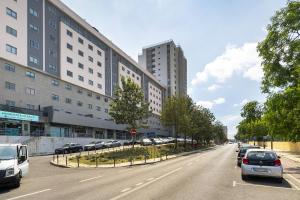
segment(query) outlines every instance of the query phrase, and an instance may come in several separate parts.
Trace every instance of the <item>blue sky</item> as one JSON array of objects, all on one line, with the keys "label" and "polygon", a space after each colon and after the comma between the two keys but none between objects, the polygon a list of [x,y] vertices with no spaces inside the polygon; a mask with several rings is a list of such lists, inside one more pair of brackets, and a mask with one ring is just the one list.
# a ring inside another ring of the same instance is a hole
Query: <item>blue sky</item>
[{"label": "blue sky", "polygon": [[264,38],[266,34],[265,28],[275,11],[285,6],[286,0],[183,0],[76,0],[62,0],[67,5],[93,26],[136,60],[138,55],[141,51],[142,47],[165,40],[172,39],[183,48],[188,64],[188,92],[195,102],[211,109],[217,118],[227,125],[229,130],[229,138],[235,134],[235,127],[241,119],[239,114],[242,105],[247,101],[254,100],[264,101],[265,97],[260,92],[260,82],[262,75],[260,60],[256,51],[256,44]]}]

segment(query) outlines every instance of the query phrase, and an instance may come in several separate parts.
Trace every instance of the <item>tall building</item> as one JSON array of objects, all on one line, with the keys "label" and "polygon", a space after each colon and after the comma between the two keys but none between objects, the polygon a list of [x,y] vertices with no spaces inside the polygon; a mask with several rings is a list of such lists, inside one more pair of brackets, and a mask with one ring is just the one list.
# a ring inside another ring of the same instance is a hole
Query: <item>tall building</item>
[{"label": "tall building", "polygon": [[48,136],[109,138],[122,139],[129,138],[129,133],[124,131],[126,126],[115,124],[109,115],[109,104],[113,97],[114,89],[119,84],[122,76],[129,77],[135,81],[144,91],[146,101],[150,102],[150,108],[154,112],[147,121],[149,128],[139,131],[143,133],[156,134],[167,134],[160,125],[159,117],[166,90],[164,83],[157,80],[153,74],[141,67],[123,51],[59,0],[0,0],[0,7],[0,99],[0,135],[37,135]]},{"label": "tall building", "polygon": [[182,95],[187,95],[187,61],[184,55],[183,51],[181,47],[176,45],[173,40],[169,40],[160,43],[147,46],[142,49],[142,54],[138,56],[138,63],[150,72],[158,79],[160,83],[167,86],[167,96]]}]

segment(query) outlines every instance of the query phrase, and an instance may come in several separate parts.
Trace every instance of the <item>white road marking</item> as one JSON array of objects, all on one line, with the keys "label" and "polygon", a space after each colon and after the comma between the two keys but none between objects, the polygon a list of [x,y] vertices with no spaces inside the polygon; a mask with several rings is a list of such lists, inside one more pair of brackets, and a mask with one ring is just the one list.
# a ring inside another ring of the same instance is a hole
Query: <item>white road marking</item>
[{"label": "white road marking", "polygon": [[125,192],[130,190],[132,188],[126,188],[122,190],[121,193]]},{"label": "white road marking", "polygon": [[300,184],[300,181],[296,178],[290,174],[286,174],[298,183]]},{"label": "white road marking", "polygon": [[295,190],[300,190],[298,186],[291,181],[287,179],[285,179],[286,181],[294,187],[297,189]]},{"label": "white road marking", "polygon": [[153,177],[149,178],[148,177],[147,181],[150,181],[154,179]]},{"label": "white road marking", "polygon": [[96,176],[98,177],[94,177],[87,179],[86,179],[79,181],[80,183],[92,180],[97,179],[103,177],[101,176]]},{"label": "white road marking", "polygon": [[121,198],[133,192],[143,188],[153,183],[170,175],[182,169],[182,167],[181,167],[179,168],[178,168],[163,175],[157,178],[153,179],[153,180],[148,182],[133,189],[128,191],[124,192],[121,194],[110,199],[111,200],[116,200]]},{"label": "white road marking", "polygon": [[234,166],[234,169],[236,169],[236,166]]},{"label": "white road marking", "polygon": [[292,190],[296,190],[298,189],[290,188],[282,187],[274,186],[260,185],[252,184],[240,183],[236,183],[236,185],[250,186],[257,187],[273,188],[284,189]]},{"label": "white road marking", "polygon": [[31,193],[19,196],[7,199],[8,200],[12,200],[21,198],[25,197],[30,196],[44,192],[50,191],[52,189],[44,189],[46,190],[42,190],[35,192]]},{"label": "white road marking", "polygon": [[136,186],[142,185],[144,183],[142,182],[138,183],[137,182]]},{"label": "white road marking", "polygon": [[233,181],[233,187],[237,186],[236,185],[236,181]]}]

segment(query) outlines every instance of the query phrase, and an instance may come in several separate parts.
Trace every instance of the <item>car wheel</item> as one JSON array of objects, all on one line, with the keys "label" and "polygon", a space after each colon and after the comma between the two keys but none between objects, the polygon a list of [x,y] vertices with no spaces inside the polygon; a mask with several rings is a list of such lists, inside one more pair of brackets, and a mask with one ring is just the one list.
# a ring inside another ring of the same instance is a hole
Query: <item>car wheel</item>
[{"label": "car wheel", "polygon": [[247,176],[242,174],[241,176],[242,180],[246,181],[248,178]]},{"label": "car wheel", "polygon": [[15,181],[12,186],[15,188],[16,188],[20,187],[21,175],[20,174],[22,172],[19,172],[19,173],[17,176]]}]

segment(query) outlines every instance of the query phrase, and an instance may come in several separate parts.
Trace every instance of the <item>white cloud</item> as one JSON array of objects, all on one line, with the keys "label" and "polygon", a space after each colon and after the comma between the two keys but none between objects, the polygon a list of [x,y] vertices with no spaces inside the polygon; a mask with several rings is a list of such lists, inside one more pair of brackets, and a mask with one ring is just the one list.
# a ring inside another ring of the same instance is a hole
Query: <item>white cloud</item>
[{"label": "white cloud", "polygon": [[221,86],[217,84],[214,84],[212,85],[207,88],[209,92],[210,91],[214,91],[220,88],[221,88]]},{"label": "white cloud", "polygon": [[236,128],[238,123],[242,120],[242,117],[239,115],[226,115],[224,116],[223,116],[219,118],[218,118],[224,125],[228,127],[228,137],[230,138],[234,138],[235,133],[236,135],[237,130]]},{"label": "white cloud", "polygon": [[200,100],[195,103],[198,105],[200,105],[206,108],[211,109],[214,105],[221,104],[225,103],[226,102],[225,98],[221,97],[216,99],[215,99],[211,101],[204,101]]},{"label": "white cloud", "polygon": [[249,100],[248,99],[244,99],[239,103],[237,103],[232,106],[237,107],[242,106],[249,102]]},{"label": "white cloud", "polygon": [[258,81],[262,78],[262,71],[260,65],[261,61],[256,50],[257,43],[246,43],[239,47],[232,45],[227,45],[225,52],[221,55],[217,57],[211,62],[205,65],[204,70],[196,73],[196,77],[192,79],[191,84],[194,86],[201,83],[206,82],[210,77],[214,78],[219,82],[224,82],[235,74],[242,74],[243,77]]}]

